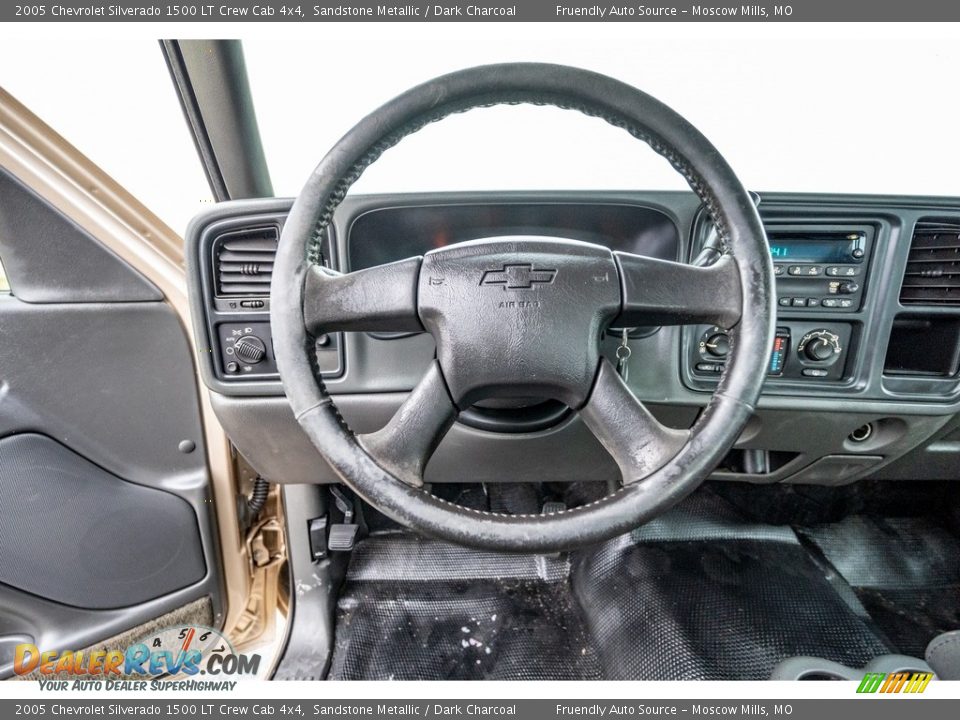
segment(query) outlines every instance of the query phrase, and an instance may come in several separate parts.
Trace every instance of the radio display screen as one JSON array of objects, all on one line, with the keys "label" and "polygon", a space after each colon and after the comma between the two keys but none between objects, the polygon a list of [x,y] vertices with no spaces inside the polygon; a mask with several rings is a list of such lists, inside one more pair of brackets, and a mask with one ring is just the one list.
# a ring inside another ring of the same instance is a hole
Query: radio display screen
[{"label": "radio display screen", "polygon": [[770,252],[774,261],[808,263],[843,263],[860,262],[855,251],[858,247],[862,247],[863,238],[859,236],[851,237],[846,235],[821,237],[815,239],[782,235],[771,235],[769,239]]}]

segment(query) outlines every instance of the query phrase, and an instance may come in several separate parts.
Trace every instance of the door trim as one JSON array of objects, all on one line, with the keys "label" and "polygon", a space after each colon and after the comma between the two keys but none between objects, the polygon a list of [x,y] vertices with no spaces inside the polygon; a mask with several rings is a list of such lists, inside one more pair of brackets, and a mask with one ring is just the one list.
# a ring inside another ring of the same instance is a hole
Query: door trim
[{"label": "door trim", "polygon": [[213,411],[208,394],[201,383],[196,353],[210,350],[198,347],[192,329],[186,283],[183,239],[115,181],[7,92],[0,87],[0,165],[52,206],[89,233],[157,286],[177,315],[193,351],[194,378],[200,406],[211,484],[214,496],[225,594],[224,630],[229,635],[242,615],[250,592],[249,562],[245,545],[241,539],[236,502],[237,488],[229,441]]}]

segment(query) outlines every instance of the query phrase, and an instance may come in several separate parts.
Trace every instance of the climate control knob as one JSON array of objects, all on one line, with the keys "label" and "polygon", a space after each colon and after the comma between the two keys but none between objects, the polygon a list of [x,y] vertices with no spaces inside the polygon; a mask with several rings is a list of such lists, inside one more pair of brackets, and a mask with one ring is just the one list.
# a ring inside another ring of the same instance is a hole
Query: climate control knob
[{"label": "climate control knob", "polygon": [[246,335],[237,339],[233,346],[235,356],[242,361],[251,365],[256,364],[262,361],[266,354],[266,347],[261,339],[252,335]]},{"label": "climate control knob", "polygon": [[797,347],[798,353],[804,359],[808,361],[822,363],[830,362],[836,359],[841,353],[841,348],[838,335],[827,330],[823,329],[810,332],[803,336]]},{"label": "climate control knob", "polygon": [[724,333],[715,333],[706,338],[704,342],[704,349],[712,356],[718,358],[723,358],[728,355],[730,348],[730,338],[728,334]]}]

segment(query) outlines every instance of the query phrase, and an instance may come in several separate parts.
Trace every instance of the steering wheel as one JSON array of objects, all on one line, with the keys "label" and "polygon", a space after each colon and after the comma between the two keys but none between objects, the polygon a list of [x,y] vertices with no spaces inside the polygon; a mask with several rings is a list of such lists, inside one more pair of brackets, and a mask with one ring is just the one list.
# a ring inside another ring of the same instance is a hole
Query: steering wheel
[{"label": "steering wheel", "polygon": [[[448,74],[411,89],[373,112],[340,139],[316,168],[293,205],[280,239],[271,288],[271,318],[276,360],[285,391],[298,422],[335,473],[364,500],[398,522],[423,533],[467,545],[500,551],[549,552],[595,543],[633,529],[671,507],[699,485],[732,447],[758,400],[775,329],[773,271],[764,231],[754,203],[720,153],[690,123],[649,95],[604,75],[559,65],[520,63],[483,66]],[[341,275],[318,264],[321,238],[352,183],[388,148],[429,123],[476,107],[520,103],[559,106],[602,118],[648,144],[684,176],[710,213],[725,252],[714,265],[699,267],[610,250],[601,246],[559,238],[496,237],[450,245],[413,258]],[[620,467],[622,486],[596,502],[566,510],[534,515],[509,515],[464,508],[434,496],[422,488],[425,465],[460,411],[489,396],[558,398],[578,414]],[[731,330],[731,351],[717,390],[690,430],[666,428],[638,400],[599,350],[604,328],[711,323]],[[350,430],[325,387],[315,360],[315,336],[332,331],[425,331],[434,337],[438,353],[425,374],[383,430],[359,436]]]}]

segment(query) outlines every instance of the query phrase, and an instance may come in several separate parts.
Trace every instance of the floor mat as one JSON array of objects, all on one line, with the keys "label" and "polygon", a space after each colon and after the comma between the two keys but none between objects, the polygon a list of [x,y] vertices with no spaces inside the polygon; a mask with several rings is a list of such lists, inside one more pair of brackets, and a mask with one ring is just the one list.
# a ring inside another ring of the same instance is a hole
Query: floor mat
[{"label": "floor mat", "polygon": [[855,514],[837,523],[798,530],[802,536],[814,545],[851,586],[864,607],[898,652],[922,658],[927,644],[937,635],[960,627],[960,541],[945,528],[930,518],[881,518]]},{"label": "floor mat", "polygon": [[366,538],[355,551],[339,604],[330,679],[766,679],[777,662],[791,655],[814,655],[857,666],[890,649],[865,621],[862,609],[838,592],[788,527],[749,524],[710,494],[701,494],[633,534],[565,556],[546,558],[478,552],[402,533]]},{"label": "floor mat", "polygon": [[842,599],[798,543],[730,539],[717,542],[679,542],[606,545],[593,556],[586,556],[573,563],[574,583],[608,679],[681,680],[693,679],[730,680],[767,679],[776,663],[790,656],[813,655],[856,667],[889,650],[871,631],[864,619]]},{"label": "floor mat", "polygon": [[339,603],[335,649],[329,678],[374,680],[463,679],[539,680],[544,679],[602,679],[599,662],[566,581],[546,582],[539,580],[475,580],[420,583],[364,582],[352,585]]}]

